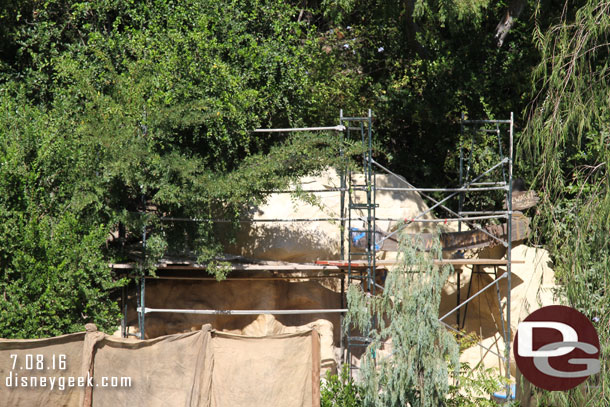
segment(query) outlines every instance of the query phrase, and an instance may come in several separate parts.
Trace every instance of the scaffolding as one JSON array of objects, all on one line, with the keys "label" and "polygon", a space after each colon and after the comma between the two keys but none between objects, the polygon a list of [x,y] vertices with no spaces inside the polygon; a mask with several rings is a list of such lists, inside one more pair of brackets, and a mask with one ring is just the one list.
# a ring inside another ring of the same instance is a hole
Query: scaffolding
[{"label": "scaffolding", "polygon": [[[459,186],[455,188],[417,188],[371,158],[372,165],[406,183],[406,188],[391,188],[392,191],[416,191],[424,198],[432,203],[430,207],[404,223],[401,228],[415,222],[433,222],[437,220],[427,220],[421,218],[436,208],[444,211],[450,215],[440,221],[458,221],[458,235],[465,223],[472,230],[483,234],[506,248],[506,260],[486,259],[465,260],[461,265],[469,264],[473,267],[466,298],[461,300],[461,267],[456,268],[456,306],[438,319],[448,329],[460,334],[465,323],[468,304],[480,295],[492,288],[496,289],[501,324],[502,336],[505,345],[504,354],[499,354],[479,343],[477,345],[500,358],[504,364],[504,373],[508,383],[510,379],[511,315],[511,270],[513,262],[512,253],[513,216],[512,205],[513,153],[513,134],[514,122],[512,111],[508,120],[466,120],[462,114],[460,130]],[[469,194],[502,190],[506,204],[506,210],[464,210]],[[478,174],[471,173],[478,143],[488,140],[480,135],[495,135],[497,159],[491,163]],[[476,273],[485,273],[480,269],[486,266],[493,267],[494,280],[476,292],[471,294],[473,277]],[[473,221],[505,218],[506,228],[484,228]],[[451,210],[444,202],[458,196],[458,212]],[[504,398],[509,401],[514,395],[511,386],[506,384]],[[499,282],[506,279],[505,303],[503,302]],[[456,319],[455,328],[448,324],[444,320],[455,313]],[[443,198],[438,200],[429,195],[428,192],[437,192],[448,194]],[[381,239],[380,243],[399,232],[400,228]],[[505,266],[505,272],[499,275],[498,266]],[[464,141],[467,135],[471,137],[468,145]],[[464,308],[464,317],[460,320],[460,312]],[[390,188],[378,188],[377,190],[386,190]]]},{"label": "scaffolding", "polygon": [[[271,280],[304,279],[309,280],[333,278],[341,279],[341,307],[332,309],[248,310],[190,309],[151,308],[146,306],[146,281],[152,279],[183,280],[216,280],[213,278],[200,275],[186,277],[175,275],[156,276],[147,275],[143,272],[138,275],[131,275],[137,282],[137,288],[136,295],[139,338],[145,340],[146,324],[146,315],[153,313],[191,314],[206,315],[257,315],[264,314],[279,315],[318,314],[337,313],[343,315],[348,311],[344,304],[345,289],[343,269],[335,266],[294,264],[290,265],[262,265],[239,264],[231,266],[231,271],[244,271],[248,272],[275,271],[286,273],[296,272],[303,273],[323,273],[304,276],[261,277],[253,278],[243,277],[235,278],[239,280]],[[341,217],[282,219],[278,218],[260,219],[239,219],[238,223],[253,223],[258,222],[267,223],[290,222],[341,222],[341,255],[343,259],[345,222],[350,220],[344,215],[343,201],[347,190],[343,171],[341,188],[317,190],[284,190],[260,191],[267,193],[292,193],[301,192],[308,193],[341,192]],[[280,133],[332,131],[341,134],[341,146],[343,145],[343,134],[354,130],[343,127],[343,122],[356,121],[356,117],[340,120],[340,125],[314,127],[255,129],[253,133]],[[146,259],[147,230],[145,224],[142,229],[142,254],[140,267],[133,264],[110,264],[112,269],[129,273],[131,270],[142,269]],[[205,271],[207,266],[192,263],[188,264],[168,264],[157,267],[157,270],[171,271],[182,270]],[[170,217],[162,217],[160,221],[186,222],[234,223],[234,220],[222,219],[201,219]],[[122,309],[122,318],[121,327],[122,337],[130,336],[126,322],[127,318],[127,290],[124,286],[121,293]],[[372,117],[369,110],[368,120],[371,124]],[[341,147],[341,156],[344,151]]]},{"label": "scaffolding", "polygon": [[[384,249],[384,245],[404,228],[414,223],[458,222],[458,234],[475,232],[506,248],[506,259],[455,259],[439,260],[435,263],[456,265],[457,297],[455,307],[438,319],[448,329],[459,333],[465,322],[469,303],[492,287],[496,289],[505,347],[504,355],[499,354],[479,343],[482,348],[498,356],[503,361],[506,378],[510,380],[511,302],[512,229],[513,113],[508,120],[467,120],[462,117],[459,165],[459,185],[455,188],[418,188],[373,159],[372,113],[369,109],[367,116],[361,117],[344,116],[341,110],[338,126],[273,129],[257,129],[253,132],[303,132],[326,131],[336,132],[340,139],[340,155],[346,164],[339,171],[341,187],[319,190],[300,190],[311,193],[340,192],[340,216],[305,219],[239,219],[240,223],[261,222],[340,222],[340,259],[306,264],[275,265],[237,264],[231,266],[231,270],[253,273],[272,270],[288,274],[292,272],[309,273],[305,276],[239,277],[235,279],[311,279],[338,278],[341,282],[341,302],[338,308],[328,309],[256,310],[179,309],[146,308],[146,281],[150,278],[200,280],[211,280],[209,275],[182,276],[170,274],[161,276],[140,275],[137,281],[137,313],[140,338],[145,338],[146,315],[152,313],[170,313],[216,315],[301,314],[338,313],[341,321],[348,310],[345,303],[345,283],[358,285],[373,296],[380,287],[376,279],[377,270],[390,268],[395,262],[377,261],[377,252]],[[409,219],[376,218],[376,195],[378,191],[414,191],[433,205]],[[474,154],[481,135],[495,136],[497,143],[497,160],[477,174],[472,174]],[[500,190],[505,196],[505,210],[465,210],[470,194]],[[349,329],[341,328],[340,340],[342,363],[347,363],[352,371],[351,356],[355,348],[369,346],[368,333],[364,332],[359,336],[350,335]],[[472,294],[472,276],[486,266],[493,267],[494,280],[481,289]],[[346,142],[362,142],[362,153],[356,169],[348,164],[348,158],[344,157]],[[375,175],[379,172],[395,177],[406,186],[401,188],[377,188]],[[207,269],[204,265],[188,263],[159,265],[158,270],[169,271],[185,270],[200,271]],[[473,267],[465,300],[461,298],[461,268],[465,264]],[[383,220],[400,221],[401,225],[392,232],[385,234],[376,229],[376,221]],[[505,219],[507,226],[493,229],[483,227],[475,222],[492,219]],[[167,217],[161,221],[210,222],[234,222],[224,219],[195,219]],[[125,288],[122,295],[123,307],[122,331],[124,336],[129,335],[126,324],[127,312],[127,296]],[[447,212],[447,218],[425,220],[424,216],[434,210]],[[114,269],[127,271],[138,267],[132,264],[111,265]],[[146,228],[144,226],[142,244],[142,263],[146,255]],[[449,208],[447,201],[458,198],[458,212]],[[499,282],[506,279],[505,303],[503,302]],[[453,313],[456,318],[455,326],[444,321]],[[506,385],[506,400],[511,399],[511,387]],[[297,190],[264,191],[274,193],[293,193]],[[448,194],[436,200],[430,193]],[[499,273],[499,266],[505,267],[505,273]],[[470,136],[470,143],[464,143],[466,136]],[[469,232],[461,230],[467,224]]]}]

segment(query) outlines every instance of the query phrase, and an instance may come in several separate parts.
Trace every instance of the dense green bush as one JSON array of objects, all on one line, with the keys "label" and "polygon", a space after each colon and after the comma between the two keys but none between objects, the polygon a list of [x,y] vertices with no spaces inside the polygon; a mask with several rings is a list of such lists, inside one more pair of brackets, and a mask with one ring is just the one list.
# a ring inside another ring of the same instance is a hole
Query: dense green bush
[{"label": "dense green bush", "polygon": [[9,2],[0,7],[3,46],[0,53],[0,272],[4,295],[0,297],[0,337],[31,337],[81,330],[85,322],[95,322],[107,330],[117,323],[118,309],[110,294],[119,284],[106,265],[115,260],[135,260],[129,249],[139,247],[145,229],[148,235],[146,268],[168,249],[191,253],[208,262],[221,250],[210,222],[164,225],[159,217],[225,218],[236,222],[243,210],[265,198],[264,191],[285,187],[290,180],[329,165],[337,154],[337,136],[332,134],[290,136],[250,132],[257,127],[280,127],[337,122],[338,108],[327,103],[336,94],[349,95],[348,81],[334,82],[328,75],[334,71],[333,53],[323,52],[313,25],[295,19],[299,9],[280,1],[220,1],[96,2],[53,0],[45,2]]},{"label": "dense green bush", "polygon": [[82,330],[85,322],[94,322],[102,329],[111,329],[117,324],[118,306],[108,294],[121,284],[110,275],[108,260],[102,252],[108,235],[108,228],[100,219],[90,218],[87,208],[90,204],[90,192],[78,187],[89,181],[81,178],[90,165],[86,150],[80,149],[73,139],[62,134],[60,123],[52,116],[40,110],[0,96],[0,126],[3,130],[0,141],[0,289],[3,294],[0,298],[0,337],[35,337],[55,335]]},{"label": "dense green bush", "polygon": [[353,381],[350,375],[348,366],[344,364],[338,376],[328,372],[321,385],[321,407],[360,407],[362,404],[362,395],[363,389]]}]

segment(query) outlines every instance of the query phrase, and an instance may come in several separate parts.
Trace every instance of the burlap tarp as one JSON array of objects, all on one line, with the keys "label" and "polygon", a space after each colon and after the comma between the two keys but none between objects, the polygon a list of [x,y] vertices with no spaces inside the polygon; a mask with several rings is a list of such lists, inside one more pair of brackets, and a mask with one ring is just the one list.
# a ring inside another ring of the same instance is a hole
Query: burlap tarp
[{"label": "burlap tarp", "polygon": [[[186,406],[190,407],[283,406],[319,407],[320,344],[317,331],[309,330],[289,334],[255,337],[215,332],[208,325],[197,331],[144,340],[114,338],[91,329],[86,332],[39,340],[0,340],[0,395],[1,405],[20,407],[45,406],[73,406],[77,407],[108,406]],[[76,378],[70,387],[69,377]],[[82,385],[78,385],[80,376]]]},{"label": "burlap tarp", "polygon": [[[81,406],[83,394],[82,389],[75,387],[68,387],[67,378],[81,376],[85,333],[77,333],[48,339],[32,340],[0,340],[0,404],[4,406]],[[23,386],[22,380],[36,377],[38,381],[37,387]],[[37,355],[43,355],[43,365],[41,370],[37,368]],[[59,390],[60,385],[57,381],[64,377],[63,390]],[[45,387],[39,382],[41,377],[45,377]],[[53,380],[54,390],[49,389]]]},{"label": "burlap tarp", "polygon": [[[249,406],[256,407],[279,406],[319,406],[319,382],[320,362],[318,334],[305,334],[301,333],[285,334],[269,337],[247,337],[239,335],[215,332],[212,337],[212,352],[215,366],[212,376],[212,407]],[[216,368],[216,364],[220,364],[221,368]]]}]

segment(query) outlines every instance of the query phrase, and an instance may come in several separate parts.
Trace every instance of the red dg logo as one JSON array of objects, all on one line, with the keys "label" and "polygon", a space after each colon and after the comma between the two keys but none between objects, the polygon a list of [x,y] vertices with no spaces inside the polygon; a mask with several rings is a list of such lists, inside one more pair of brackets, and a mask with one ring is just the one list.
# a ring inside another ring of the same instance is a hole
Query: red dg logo
[{"label": "red dg logo", "polygon": [[584,381],[591,375],[600,372],[599,354],[600,350],[599,339],[594,327],[587,317],[575,309],[566,306],[555,305],[542,308],[532,313],[519,325],[514,344],[513,351],[517,365],[524,377],[537,386],[550,391],[571,389]]}]

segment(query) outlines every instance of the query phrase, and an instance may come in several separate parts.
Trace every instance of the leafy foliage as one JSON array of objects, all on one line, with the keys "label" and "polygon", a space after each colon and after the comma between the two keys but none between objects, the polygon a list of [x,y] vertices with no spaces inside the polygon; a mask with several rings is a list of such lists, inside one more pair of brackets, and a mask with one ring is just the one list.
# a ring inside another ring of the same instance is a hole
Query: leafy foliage
[{"label": "leafy foliage", "polygon": [[[290,136],[250,132],[253,128],[296,126],[324,122],[339,111],[326,103],[346,85],[325,79],[336,68],[315,37],[314,26],[294,20],[297,10],[291,5],[276,1],[94,2],[53,0],[44,2],[6,2],[1,9],[3,44],[0,68],[0,101],[2,108],[0,139],[0,204],[2,208],[0,266],[5,295],[0,301],[3,318],[0,336],[40,336],[80,330],[87,321],[109,330],[118,320],[118,310],[111,293],[120,285],[107,267],[109,261],[143,259],[142,246],[146,232],[146,250],[142,268],[151,269],[158,258],[170,251],[193,254],[203,261],[212,261],[221,249],[212,222],[172,224],[162,221],[162,217],[209,219],[228,218],[236,228],[241,213],[265,198],[265,191],[284,187],[293,179],[329,165],[337,154],[337,137],[331,134]],[[225,270],[220,263],[216,269],[220,278]]]},{"label": "leafy foliage", "polygon": [[[610,243],[609,234],[610,180],[607,166],[610,158],[609,128],[610,124],[610,111],[608,107],[608,54],[610,50],[607,39],[610,31],[610,2],[587,1],[573,5],[566,2],[560,21],[545,33],[540,32],[538,36],[542,60],[536,71],[536,92],[531,107],[527,134],[521,141],[523,156],[536,165],[529,168],[531,176],[543,191],[543,204],[538,222],[542,240],[549,249],[553,257],[556,275],[562,284],[562,291],[567,302],[594,320],[598,320],[602,355],[608,355],[608,316],[610,309],[608,275]],[[562,394],[543,393],[539,402],[561,406],[576,405],[607,405],[610,400],[605,389],[610,381],[610,372],[606,363],[602,362],[602,372],[596,381],[588,381],[583,388]],[[608,359],[601,355],[601,361]]]},{"label": "leafy foliage", "polygon": [[[497,403],[490,398],[490,395],[502,389],[502,384],[506,384],[506,378],[501,376],[496,369],[484,368],[480,363],[474,366],[472,366],[467,363],[460,363],[459,367],[454,367],[458,374],[452,378],[453,384],[450,385],[448,400],[448,406],[455,407],[478,407],[476,406],[490,407],[497,406]],[[478,344],[481,338],[473,332],[467,334],[464,332],[460,332],[456,337],[457,341],[460,348],[460,352]]]},{"label": "leafy foliage", "polygon": [[[448,360],[458,366],[458,348],[454,338],[441,324],[438,319],[441,291],[452,267],[443,266],[440,270],[433,262],[433,258],[440,256],[440,242],[430,255],[421,250],[422,244],[403,233],[400,239],[399,264],[387,274],[383,292],[374,297],[351,285],[347,292],[349,311],[344,322],[348,326],[353,325],[372,341],[361,359],[361,370],[364,393],[364,405],[369,406],[440,406],[445,404],[449,381]],[[390,354],[384,354],[381,350],[387,347],[391,338]]]},{"label": "leafy foliage", "polygon": [[502,389],[500,377],[498,377],[498,372],[494,369],[485,369],[480,366],[476,367],[464,363],[460,365],[459,374],[459,380],[456,385],[451,385],[447,405],[453,407],[493,407],[499,404],[495,401],[491,400],[490,395],[494,394]]},{"label": "leafy foliage", "polygon": [[542,61],[535,71],[536,91],[531,107],[528,128],[528,137],[524,137],[522,142],[525,156],[542,164],[537,173],[541,185],[548,193],[549,199],[555,199],[563,193],[566,186],[575,182],[594,183],[604,177],[605,172],[603,167],[608,157],[608,135],[607,126],[610,116],[608,112],[606,88],[608,75],[607,58],[609,48],[606,40],[607,30],[610,25],[610,5],[606,2],[588,2],[580,8],[570,7],[564,16],[562,23],[551,28],[540,40]]},{"label": "leafy foliage", "polygon": [[[506,165],[497,166],[500,162],[508,157],[510,153],[507,144],[508,125],[501,126],[497,125],[493,128],[475,125],[476,126],[464,126],[459,138],[461,148],[449,154],[445,163],[448,172],[460,167],[460,154],[462,158],[463,175],[462,184],[471,182],[476,178],[487,172],[478,182],[491,180],[508,182],[508,174]],[[505,191],[485,191],[481,192],[473,192],[463,196],[463,210],[495,210],[505,205]],[[493,171],[488,170],[495,167]]]},{"label": "leafy foliage", "polygon": [[362,404],[362,389],[354,382],[349,373],[349,369],[347,365],[343,365],[340,375],[332,375],[329,370],[321,387],[321,407],[360,407]]},{"label": "leafy foliage", "polygon": [[[358,73],[363,84],[358,95],[372,108],[376,118],[375,131],[383,154],[377,158],[418,186],[456,185],[458,179],[457,166],[449,165],[458,150],[459,121],[462,113],[471,118],[507,118],[512,110],[517,118],[526,105],[531,71],[538,62],[538,52],[531,39],[532,21],[518,19],[503,49],[497,46],[492,32],[505,11],[506,3],[482,0],[466,1],[434,1],[424,0],[395,2],[369,0],[358,2],[335,2],[342,16],[332,28],[334,33],[329,48],[340,49],[344,64],[351,74]],[[535,2],[526,2],[524,15],[533,14]],[[559,11],[544,9],[551,16]]]},{"label": "leafy foliage", "polygon": [[3,294],[0,298],[0,336],[5,337],[37,337],[61,334],[81,330],[85,322],[94,322],[102,329],[111,329],[115,326],[119,309],[108,293],[121,284],[110,276],[107,260],[100,249],[105,244],[107,233],[106,225],[88,217],[83,208],[89,204],[89,198],[85,191],[79,191],[76,181],[82,174],[81,170],[88,165],[86,152],[73,145],[74,140],[59,135],[62,124],[53,117],[35,108],[29,108],[5,97],[0,102],[0,127],[4,129],[0,141],[0,265],[1,274],[0,285]]}]

